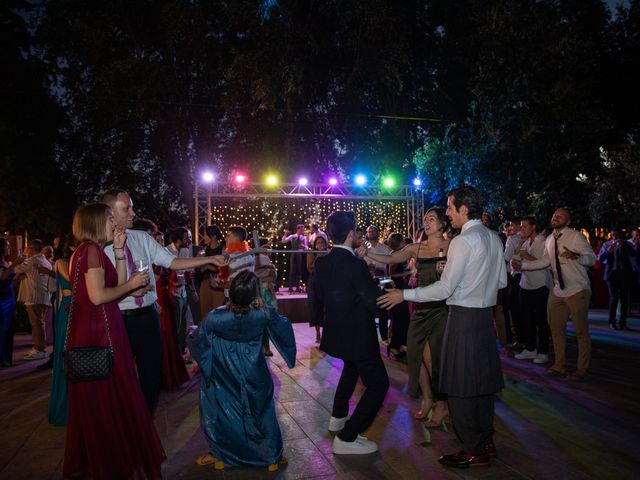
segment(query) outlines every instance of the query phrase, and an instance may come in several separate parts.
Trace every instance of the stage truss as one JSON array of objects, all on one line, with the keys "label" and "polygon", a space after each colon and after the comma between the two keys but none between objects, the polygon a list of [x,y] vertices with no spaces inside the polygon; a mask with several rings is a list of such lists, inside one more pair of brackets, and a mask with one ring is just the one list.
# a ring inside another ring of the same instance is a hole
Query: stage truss
[{"label": "stage truss", "polygon": [[[203,237],[206,226],[219,223],[213,216],[214,205],[224,204],[232,209],[234,202],[251,201],[262,201],[266,203],[279,200],[301,202],[315,202],[325,199],[331,199],[350,202],[365,201],[395,202],[403,205],[406,212],[405,230],[400,232],[413,238],[422,225],[422,218],[425,206],[422,190],[406,185],[391,187],[313,184],[301,185],[297,183],[284,183],[277,186],[271,186],[260,183],[247,183],[241,184],[198,181],[195,186],[194,193],[195,209],[194,228],[194,239],[197,245]],[[242,225],[251,230],[251,225]]]}]

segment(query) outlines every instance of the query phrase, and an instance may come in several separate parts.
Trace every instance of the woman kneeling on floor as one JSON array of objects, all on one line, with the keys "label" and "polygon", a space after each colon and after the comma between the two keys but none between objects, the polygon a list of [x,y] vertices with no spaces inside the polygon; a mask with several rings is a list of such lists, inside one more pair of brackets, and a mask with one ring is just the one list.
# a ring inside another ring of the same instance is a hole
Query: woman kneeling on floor
[{"label": "woman kneeling on floor", "polygon": [[259,281],[253,272],[243,271],[234,278],[230,287],[230,300],[228,305],[212,311],[190,337],[189,347],[202,372],[200,399],[201,422],[209,443],[209,453],[197,458],[198,465],[213,465],[217,470],[229,466],[267,467],[271,472],[287,462],[283,454],[283,442],[275,411],[273,383],[268,365],[262,353],[262,334],[266,327],[272,342],[290,368],[295,365],[296,347],[292,326],[286,318],[279,315],[274,308],[264,306],[260,300]]}]

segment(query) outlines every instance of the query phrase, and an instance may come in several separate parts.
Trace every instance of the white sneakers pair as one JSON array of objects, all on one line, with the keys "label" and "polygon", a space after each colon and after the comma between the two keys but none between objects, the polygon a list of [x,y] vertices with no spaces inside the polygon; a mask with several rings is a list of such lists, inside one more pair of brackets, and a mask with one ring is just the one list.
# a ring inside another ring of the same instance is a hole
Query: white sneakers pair
[{"label": "white sneakers pair", "polygon": [[44,351],[40,351],[36,349],[32,349],[32,350],[28,352],[24,357],[23,355],[23,359],[29,361],[33,360],[37,360],[45,358],[48,354]]},{"label": "white sneakers pair", "polygon": [[[359,434],[353,442],[348,442],[341,439],[336,435],[333,441],[332,450],[334,454],[368,454],[376,452],[378,449],[377,443],[370,441],[365,437]],[[338,432],[343,429],[349,417],[337,418],[332,416],[329,421],[328,430],[332,432]]]},{"label": "white sneakers pair", "polygon": [[515,354],[514,358],[520,360],[533,360],[534,363],[539,364],[543,364],[548,362],[549,358],[547,354],[539,354],[536,349],[532,351],[524,349],[521,353]]}]

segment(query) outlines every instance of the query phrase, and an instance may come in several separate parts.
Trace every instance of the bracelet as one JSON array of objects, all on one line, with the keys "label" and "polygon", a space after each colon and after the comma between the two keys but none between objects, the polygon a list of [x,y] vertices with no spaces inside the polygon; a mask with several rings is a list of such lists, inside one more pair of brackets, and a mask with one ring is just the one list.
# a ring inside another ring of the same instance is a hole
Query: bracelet
[{"label": "bracelet", "polygon": [[115,250],[124,250],[124,247],[114,247],[116,246],[112,247],[114,251]]},{"label": "bracelet", "polygon": [[114,256],[115,260],[119,260],[122,261],[126,260],[126,257],[124,256],[120,257],[115,257]]}]

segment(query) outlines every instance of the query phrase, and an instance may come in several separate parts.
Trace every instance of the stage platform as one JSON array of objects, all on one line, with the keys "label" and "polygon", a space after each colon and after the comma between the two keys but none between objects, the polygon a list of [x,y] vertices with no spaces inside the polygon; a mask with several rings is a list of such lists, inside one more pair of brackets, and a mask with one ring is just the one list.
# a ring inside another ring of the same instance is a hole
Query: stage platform
[{"label": "stage platform", "polygon": [[287,289],[282,289],[277,293],[278,309],[279,313],[289,319],[291,323],[308,323],[308,314],[307,293],[290,293],[285,290]]}]

